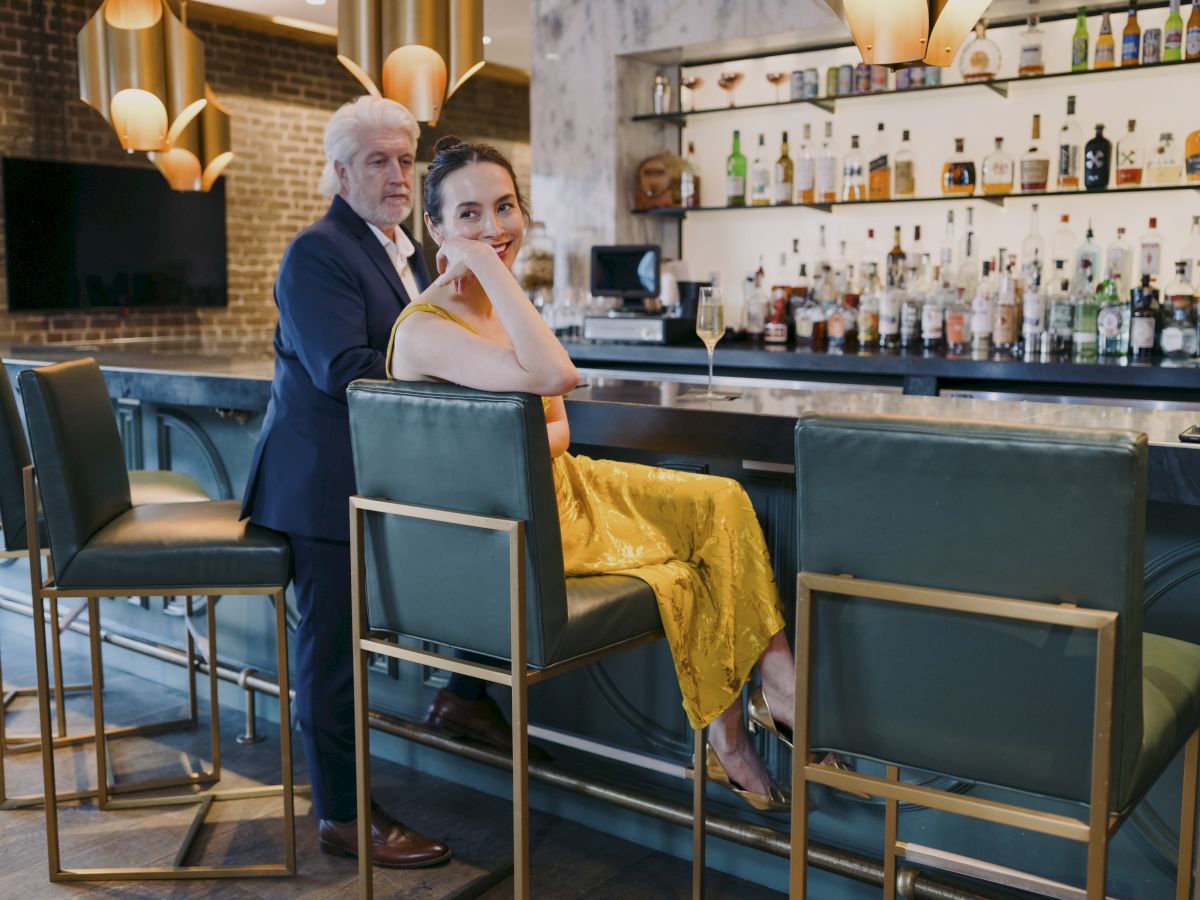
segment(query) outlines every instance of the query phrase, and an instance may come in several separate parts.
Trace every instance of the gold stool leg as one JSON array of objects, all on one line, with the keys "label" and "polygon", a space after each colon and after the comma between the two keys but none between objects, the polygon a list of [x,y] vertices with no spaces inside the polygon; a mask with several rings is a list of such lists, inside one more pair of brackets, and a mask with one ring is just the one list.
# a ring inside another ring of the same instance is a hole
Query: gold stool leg
[{"label": "gold stool leg", "polygon": [[692,883],[692,900],[703,900],[705,891],[706,816],[707,727],[694,731],[693,822]]},{"label": "gold stool leg", "polygon": [[528,900],[530,893],[530,840],[529,821],[528,726],[527,689],[524,658],[519,669],[514,662],[512,678],[512,721],[513,843],[514,847],[513,872],[514,897],[518,900]]},{"label": "gold stool leg", "polygon": [[1176,900],[1190,900],[1193,874],[1198,776],[1200,769],[1200,730],[1189,738],[1185,748],[1185,766],[1183,779],[1175,896]]}]

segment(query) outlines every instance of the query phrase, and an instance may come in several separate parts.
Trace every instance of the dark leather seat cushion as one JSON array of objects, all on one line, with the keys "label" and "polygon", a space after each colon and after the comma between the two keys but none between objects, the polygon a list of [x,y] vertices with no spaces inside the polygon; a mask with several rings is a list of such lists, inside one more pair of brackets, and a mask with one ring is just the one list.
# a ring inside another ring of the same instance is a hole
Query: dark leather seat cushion
[{"label": "dark leather seat cushion", "polygon": [[161,503],[184,502],[199,502],[211,499],[198,482],[189,476],[179,472],[164,470],[130,470],[129,475],[131,494],[131,502],[135,506]]},{"label": "dark leather seat cushion", "polygon": [[143,587],[177,588],[278,586],[286,583],[290,570],[290,547],[282,535],[240,519],[240,502],[235,500],[167,503],[132,507],[105,526],[82,548],[58,578],[58,587],[112,588],[127,591]]},{"label": "dark leather seat cushion", "polygon": [[613,575],[567,577],[567,622],[553,651],[550,663],[557,664],[636,637],[661,631],[662,625],[655,594],[647,583],[631,576]]}]

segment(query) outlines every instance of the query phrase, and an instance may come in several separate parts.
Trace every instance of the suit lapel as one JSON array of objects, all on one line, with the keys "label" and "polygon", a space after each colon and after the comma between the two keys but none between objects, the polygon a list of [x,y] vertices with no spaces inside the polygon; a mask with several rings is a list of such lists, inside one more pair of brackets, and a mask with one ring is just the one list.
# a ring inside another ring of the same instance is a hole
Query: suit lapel
[{"label": "suit lapel", "polygon": [[[401,307],[407,306],[414,298],[410,298],[391,259],[379,240],[364,220],[355,213],[342,197],[335,195],[326,216],[339,223],[358,239],[366,255],[379,270],[396,295]],[[419,289],[424,290],[430,281],[420,248],[406,228],[405,233],[414,244],[415,251],[409,262]]]},{"label": "suit lapel", "polygon": [[396,268],[391,259],[374,232],[367,228],[366,233],[361,239],[361,243],[368,256],[384,276],[398,297],[401,307],[406,306],[410,301]]}]

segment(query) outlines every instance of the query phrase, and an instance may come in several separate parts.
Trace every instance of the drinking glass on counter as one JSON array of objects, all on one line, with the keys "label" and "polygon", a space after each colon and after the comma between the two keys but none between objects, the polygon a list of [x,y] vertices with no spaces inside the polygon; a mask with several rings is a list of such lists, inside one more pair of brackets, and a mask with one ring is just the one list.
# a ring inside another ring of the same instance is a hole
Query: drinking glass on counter
[{"label": "drinking glass on counter", "polygon": [[687,399],[721,400],[735,398],[738,394],[721,394],[713,391],[713,362],[715,347],[724,335],[726,330],[720,289],[715,287],[700,287],[696,315],[696,333],[706,347],[708,359],[708,376],[706,392],[684,395]]}]

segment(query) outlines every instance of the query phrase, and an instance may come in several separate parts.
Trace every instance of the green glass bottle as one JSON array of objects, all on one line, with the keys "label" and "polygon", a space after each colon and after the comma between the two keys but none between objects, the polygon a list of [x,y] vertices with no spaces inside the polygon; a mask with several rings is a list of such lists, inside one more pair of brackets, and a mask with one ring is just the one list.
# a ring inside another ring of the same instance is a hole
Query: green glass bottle
[{"label": "green glass bottle", "polygon": [[1184,25],[1180,10],[1180,0],[1171,0],[1169,14],[1164,26],[1163,36],[1162,62],[1179,61],[1183,60]]},{"label": "green glass bottle", "polygon": [[726,188],[727,206],[746,206],[746,186],[747,164],[746,158],[740,151],[740,132],[736,129],[733,133],[732,153],[727,157],[726,172]]},{"label": "green glass bottle", "polygon": [[1089,45],[1089,36],[1088,32],[1086,8],[1081,6],[1078,10],[1076,21],[1076,28],[1072,38],[1071,71],[1088,71]]}]

